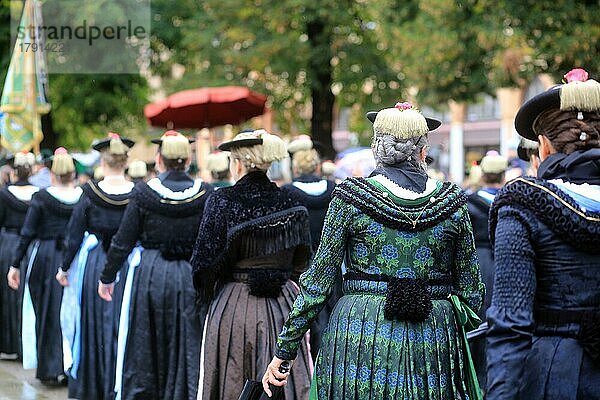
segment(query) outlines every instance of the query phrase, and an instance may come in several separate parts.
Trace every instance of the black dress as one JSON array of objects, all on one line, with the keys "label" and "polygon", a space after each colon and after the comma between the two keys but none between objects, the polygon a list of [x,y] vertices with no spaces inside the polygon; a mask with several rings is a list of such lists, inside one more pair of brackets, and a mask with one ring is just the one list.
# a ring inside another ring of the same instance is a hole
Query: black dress
[{"label": "black dress", "polygon": [[[495,189],[483,189],[476,192],[469,194],[467,198],[467,204],[469,215],[473,228],[474,239],[483,282],[486,288],[484,301],[479,314],[482,319],[485,319],[485,314],[491,303],[494,275],[495,270],[493,252],[489,237],[488,226],[489,211],[495,195],[498,191]],[[472,355],[480,386],[485,388],[487,375],[486,370],[486,356],[485,337],[483,336],[471,342]]]},{"label": "black dress", "polygon": [[[260,380],[275,353],[276,339],[298,293],[297,287],[293,282],[306,267],[310,257],[310,241],[307,211],[260,172],[250,172],[231,187],[220,188],[208,199],[193,255],[194,283],[203,302],[211,301],[204,333],[199,400],[237,399],[247,379]],[[285,390],[286,400],[307,399],[310,383],[310,356],[304,342]]]},{"label": "black dress", "polygon": [[[12,266],[19,267],[27,251],[29,244],[37,238],[37,247],[29,274],[28,285],[36,319],[35,328],[36,335],[37,365],[36,377],[43,381],[54,381],[64,374],[63,360],[62,333],[60,323],[61,304],[63,288],[55,279],[58,267],[61,263],[63,258],[63,243],[67,225],[73,210],[75,201],[67,203],[55,197],[48,192],[51,188],[41,190],[33,196],[20,236]],[[26,271],[22,271],[21,275],[22,283],[26,282]]]},{"label": "black dress", "polygon": [[[20,315],[21,307],[20,292],[10,288],[6,278],[10,265],[14,258],[15,249],[20,241],[19,233],[23,225],[30,201],[19,199],[5,186],[0,191],[0,225],[1,229],[0,236],[0,327],[0,353],[11,354],[20,354]],[[19,186],[30,185],[26,182],[15,184]],[[26,263],[26,258],[22,264]]]},{"label": "black dress", "polygon": [[[63,270],[69,270],[74,260],[78,263],[75,273],[83,278],[77,285],[81,295],[80,305],[81,317],[79,341],[77,345],[80,349],[79,356],[71,369],[71,378],[69,382],[69,397],[88,400],[109,398],[114,388],[114,383],[117,332],[122,290],[124,279],[120,279],[115,288],[112,302],[106,302],[99,297],[97,291],[100,275],[106,263],[106,254],[112,238],[118,229],[131,193],[111,194],[104,192],[97,183],[90,181],[83,188],[83,195],[74,210],[67,229],[68,233],[62,266]],[[81,253],[76,257],[80,251],[86,253],[87,257],[79,262],[78,258],[86,256]]]},{"label": "black dress", "polygon": [[[326,214],[330,204],[335,185],[333,181],[326,180],[314,175],[302,175],[293,182],[282,187],[296,200],[307,208],[309,216],[311,239],[313,252],[316,252],[320,241]],[[310,336],[311,354],[314,360],[317,357],[321,342],[323,332],[328,324],[331,313],[335,305],[341,296],[341,288],[338,284],[334,289],[333,293],[329,300],[315,321],[311,326],[310,331]]]},{"label": "black dress", "polygon": [[335,187],[335,183],[331,181],[320,178],[314,175],[302,175],[294,180],[294,182],[283,186],[282,189],[290,194],[290,196],[306,207],[309,214],[310,231],[313,251],[317,251],[325,218],[331,199],[332,194]]},{"label": "black dress", "polygon": [[[488,399],[525,399],[529,400],[550,399],[572,400],[579,399],[600,399],[600,195],[600,149],[590,150],[589,156],[595,155],[595,162],[578,162],[577,157],[586,154],[571,154],[565,162],[564,174],[554,172],[546,179],[520,178],[508,183],[497,195],[490,216],[490,231],[495,251],[496,272],[492,302],[487,314],[489,327],[487,348],[488,370]],[[571,184],[563,185],[549,178],[553,177],[579,184],[573,173],[579,169],[585,182],[596,185],[596,191],[590,197],[567,191]],[[549,157],[540,165],[539,176],[544,178],[554,159],[567,156],[558,154]]]},{"label": "black dress", "polygon": [[190,257],[207,195],[213,190],[211,186],[192,179],[184,172],[167,172],[146,183],[138,183],[134,189],[117,233],[113,238],[108,252],[106,266],[101,275],[101,282],[108,283],[115,281],[117,272],[124,263],[134,246],[139,242],[143,248],[140,263],[136,270],[132,288],[129,329],[124,360],[121,399],[138,399],[175,400],[196,398],[199,367],[203,316],[197,309],[191,275]]}]

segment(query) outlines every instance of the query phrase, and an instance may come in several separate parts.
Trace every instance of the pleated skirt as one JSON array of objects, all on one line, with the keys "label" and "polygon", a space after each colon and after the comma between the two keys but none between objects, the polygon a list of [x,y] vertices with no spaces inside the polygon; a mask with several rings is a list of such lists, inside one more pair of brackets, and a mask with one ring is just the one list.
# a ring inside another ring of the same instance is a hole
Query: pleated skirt
[{"label": "pleated skirt", "polygon": [[[8,285],[7,274],[14,257],[14,253],[19,241],[19,237],[18,233],[3,230],[0,234],[0,353],[15,355],[20,353],[20,346],[21,302],[22,292],[11,289]],[[21,265],[27,266],[26,260]],[[25,272],[25,267],[20,269]]]},{"label": "pleated skirt", "polygon": [[[119,318],[123,291],[124,279],[120,279],[115,283],[112,302],[106,302],[98,296],[98,284],[101,274],[106,262],[106,254],[100,241],[97,246],[89,252],[83,277],[81,297],[81,350],[79,364],[77,371],[77,379],[69,379],[69,397],[88,400],[97,400],[110,399],[114,390],[116,357]],[[119,273],[119,277],[127,276],[126,264]]]},{"label": "pleated skirt", "polygon": [[61,303],[63,291],[62,287],[55,278],[58,266],[62,263],[62,251],[57,245],[56,240],[39,240],[39,247],[31,268],[28,284],[36,320],[35,324],[37,359],[37,365],[36,378],[43,381],[55,381],[58,376],[64,374],[63,355],[63,344],[60,320]]},{"label": "pleated skirt", "polygon": [[384,315],[385,294],[345,294],[338,302],[331,315],[329,324],[324,334],[320,352],[316,364],[311,399],[335,400],[395,399],[400,400],[419,399],[442,400],[467,399],[463,373],[463,350],[460,343],[452,306],[447,300],[434,300],[432,313],[425,322],[419,323],[385,320]]},{"label": "pleated skirt", "polygon": [[197,394],[202,328],[204,317],[195,304],[195,291],[193,287],[191,265],[186,261],[169,261],[164,259],[157,249],[145,249],[142,253],[140,264],[137,268],[133,282],[128,334],[123,369],[122,399],[165,400],[195,399]]},{"label": "pleated skirt", "polygon": [[534,336],[531,349],[525,361],[522,378],[519,383],[520,387],[518,399],[541,400],[559,399],[564,400],[600,400],[600,365],[593,362],[576,339],[556,336],[548,336],[542,337]]},{"label": "pleated skirt", "polygon": [[[201,388],[198,399],[205,400],[238,399],[246,380],[261,380],[266,369],[275,354],[277,338],[290,311],[298,292],[296,286],[289,280],[278,298],[263,298],[250,295],[247,285],[242,283],[227,283],[209,308],[203,346],[203,361],[200,384]],[[285,390],[285,400],[307,400],[310,388],[311,360],[306,341],[303,341]]]}]

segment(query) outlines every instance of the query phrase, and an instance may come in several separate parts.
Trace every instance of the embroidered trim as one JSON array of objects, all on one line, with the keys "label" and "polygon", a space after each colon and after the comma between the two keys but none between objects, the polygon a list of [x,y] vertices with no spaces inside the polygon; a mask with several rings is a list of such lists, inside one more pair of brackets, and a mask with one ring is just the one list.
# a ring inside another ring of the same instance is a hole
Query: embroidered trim
[{"label": "embroidered trim", "polygon": [[97,187],[92,181],[88,182],[88,186],[93,192],[97,197],[108,204],[115,206],[124,206],[128,204],[129,202],[129,198],[122,200],[114,200],[108,197],[104,194],[102,189]]},{"label": "embroidered trim", "polygon": [[[423,204],[411,205],[398,204],[389,198],[383,197],[376,187],[371,184],[364,178],[348,178],[335,189],[333,196],[339,198],[343,201],[354,206],[376,221],[391,229],[411,231],[423,231],[448,218],[466,204],[466,197],[458,186],[449,182],[444,182],[433,200],[425,205],[425,211]],[[417,218],[417,224],[413,224]]]},{"label": "embroidered trim", "polygon": [[189,203],[199,198],[205,194],[207,190],[202,190],[195,195],[189,198],[182,200],[175,200],[161,199],[160,202],[164,204],[168,204],[172,205],[183,204]]},{"label": "embroidered trim", "polygon": [[543,186],[526,180],[522,178],[516,178],[512,183],[519,181],[542,190],[547,193],[553,197],[570,210],[586,220],[596,222],[600,222],[600,217],[588,216],[583,212],[578,209],[577,207],[570,204],[555,193],[551,190]]},{"label": "embroidered trim", "polygon": [[529,211],[538,219],[570,245],[581,251],[594,254],[600,252],[600,214],[582,211],[574,200],[552,183],[532,178],[517,178],[506,185],[497,195],[490,211],[490,217],[489,232],[492,246],[495,240],[495,232],[498,221],[499,210],[504,206],[515,206]]},{"label": "embroidered trim", "polygon": [[162,197],[169,200],[173,200],[177,201],[186,200],[193,196],[197,196],[201,188],[203,182],[200,178],[195,180],[193,186],[189,188],[179,192],[175,192],[168,188],[163,185],[159,178],[154,178],[147,182],[148,186]]},{"label": "embroidered trim", "polygon": [[201,186],[202,190],[190,197],[181,201],[162,198],[160,194],[148,186],[146,183],[143,182],[136,185],[131,197],[135,199],[141,208],[154,212],[161,215],[170,216],[179,216],[184,217],[194,215],[201,211],[206,198],[205,194],[212,192],[209,187]]}]

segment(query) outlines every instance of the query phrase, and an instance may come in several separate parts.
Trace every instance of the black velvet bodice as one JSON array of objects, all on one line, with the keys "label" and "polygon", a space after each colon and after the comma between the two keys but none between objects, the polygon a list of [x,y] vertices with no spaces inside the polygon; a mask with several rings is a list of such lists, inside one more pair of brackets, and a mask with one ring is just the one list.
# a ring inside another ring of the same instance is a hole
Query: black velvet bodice
[{"label": "black velvet bodice", "polygon": [[[135,245],[139,243],[144,249],[158,249],[166,260],[186,260],[190,258],[204,208],[205,201],[213,190],[212,186],[202,183],[199,191],[182,200],[172,200],[165,198],[149,187],[147,183],[138,183],[134,189],[131,196],[118,231],[113,238],[107,256],[107,264],[101,276],[101,280],[105,283],[113,282],[119,269]],[[168,177],[163,183],[164,187],[169,187]]]},{"label": "black velvet bodice", "polygon": [[71,217],[67,230],[68,234],[66,242],[66,246],[62,268],[68,270],[81,245],[86,231],[95,235],[107,251],[112,238],[117,231],[121,222],[125,208],[129,202],[130,193],[115,195],[106,193],[99,188],[97,184],[92,181],[83,186],[83,194],[75,208]]},{"label": "black velvet bodice", "polygon": [[9,230],[20,231],[24,223],[26,215],[30,202],[20,200],[13,195],[6,186],[0,190],[0,226]]},{"label": "black velvet bodice", "polygon": [[23,226],[20,233],[21,238],[15,254],[15,258],[12,265],[18,267],[27,250],[27,248],[33,239],[37,238],[41,240],[56,240],[58,246],[61,246],[66,234],[66,229],[75,205],[64,203],[51,195],[44,188],[33,195]]}]

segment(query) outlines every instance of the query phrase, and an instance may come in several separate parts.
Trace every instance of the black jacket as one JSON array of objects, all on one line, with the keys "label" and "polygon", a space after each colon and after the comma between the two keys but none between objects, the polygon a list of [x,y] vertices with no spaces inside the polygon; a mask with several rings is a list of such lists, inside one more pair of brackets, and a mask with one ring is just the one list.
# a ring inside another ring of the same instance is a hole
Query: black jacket
[{"label": "black jacket", "polygon": [[129,202],[130,193],[116,195],[105,193],[95,182],[89,182],[83,186],[83,194],[75,207],[67,228],[68,233],[62,268],[66,271],[70,266],[81,245],[86,231],[97,236],[103,247],[107,251],[112,238],[118,229],[126,207]]},{"label": "black jacket", "polygon": [[306,267],[311,254],[308,215],[306,209],[279,188],[262,172],[251,172],[238,181],[234,186],[222,188],[214,192],[207,202],[191,262],[194,272],[194,283],[202,300],[210,301],[225,282],[230,281],[232,270],[237,262],[249,258],[272,255],[285,251],[291,251],[291,260],[282,260],[282,264],[291,264],[293,277],[297,278]]},{"label": "black jacket", "polygon": [[[184,260],[190,258],[206,200],[213,189],[211,185],[202,183],[198,191],[181,200],[171,200],[162,196],[145,183],[145,181],[137,184],[132,193],[121,223],[119,229],[113,238],[107,256],[107,263],[101,277],[102,283],[109,283],[115,280],[117,272],[138,242],[146,249],[158,249],[166,260]],[[162,176],[161,182],[164,186],[182,189],[181,183],[187,175],[183,173],[172,172]]]}]

